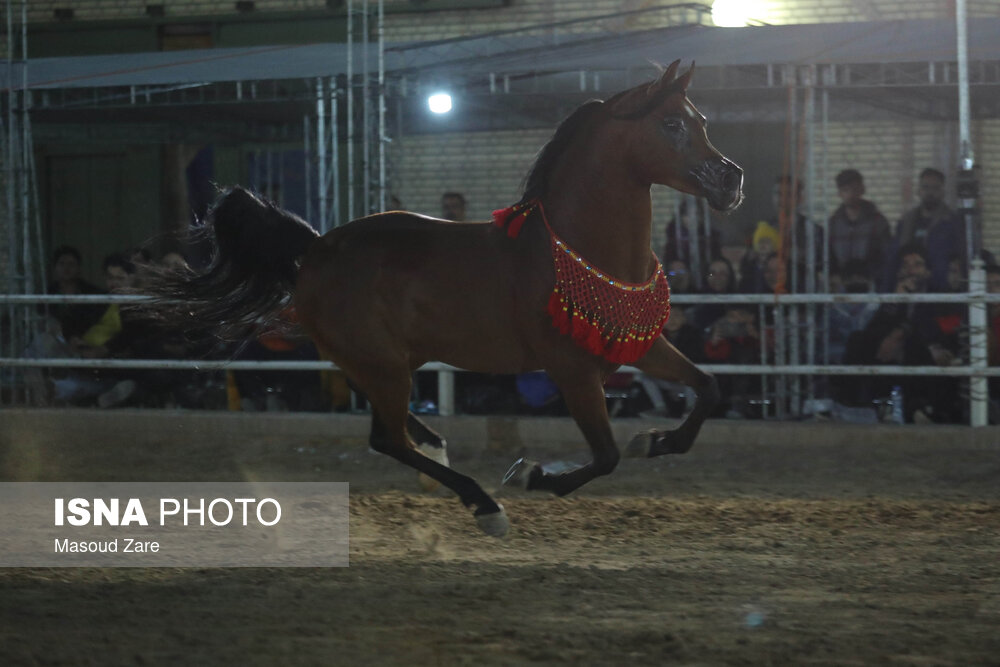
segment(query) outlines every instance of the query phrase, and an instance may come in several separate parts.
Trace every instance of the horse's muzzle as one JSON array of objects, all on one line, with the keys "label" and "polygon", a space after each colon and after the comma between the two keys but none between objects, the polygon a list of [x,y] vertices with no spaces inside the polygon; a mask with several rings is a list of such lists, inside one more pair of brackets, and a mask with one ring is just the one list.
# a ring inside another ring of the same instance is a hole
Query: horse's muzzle
[{"label": "horse's muzzle", "polygon": [[704,190],[704,195],[712,208],[722,211],[728,211],[737,208],[743,200],[742,186],[743,182],[743,170],[736,164],[724,157],[708,159],[698,168],[692,171]]}]

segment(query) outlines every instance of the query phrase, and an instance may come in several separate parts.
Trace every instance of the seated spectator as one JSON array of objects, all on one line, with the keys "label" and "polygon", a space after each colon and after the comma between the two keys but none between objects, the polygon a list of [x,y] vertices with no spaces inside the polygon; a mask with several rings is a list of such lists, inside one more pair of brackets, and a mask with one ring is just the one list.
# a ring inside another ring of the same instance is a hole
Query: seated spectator
[{"label": "seated spectator", "polygon": [[[988,305],[987,326],[988,364],[992,366],[1000,366],[1000,303],[992,303]],[[988,393],[990,398],[989,417],[990,424],[1000,424],[1000,378],[993,377],[989,378],[989,388]],[[990,294],[1000,294],[1000,267],[994,264],[986,267],[986,291]]]},{"label": "seated spectator", "polygon": [[[700,293],[707,295],[720,295],[736,293],[736,282],[732,264],[725,257],[719,257],[709,262],[703,281],[705,287]],[[710,326],[726,313],[726,308],[725,304],[711,303],[697,305],[686,314],[696,328],[706,334]]]},{"label": "seated spectator", "polygon": [[[136,386],[134,380],[124,378],[118,373],[105,370],[75,370],[51,377],[45,389],[46,399],[61,403],[81,404],[96,399],[99,407],[111,407],[123,403],[135,392]],[[104,311],[98,320],[79,335],[68,340],[68,344],[56,352],[46,352],[38,349],[28,350],[36,356],[75,356],[85,358],[103,358],[109,356],[113,341],[119,338],[123,330],[120,309],[116,303],[104,307]],[[104,260],[105,279],[109,292],[119,291],[131,286],[134,270],[130,262],[121,255],[111,255]]]},{"label": "seated spectator", "polygon": [[[913,329],[900,313],[884,311],[875,314],[864,329],[851,335],[848,339],[844,359],[845,365],[893,365],[916,366],[933,365],[933,360],[925,342],[913,333]],[[888,398],[894,387],[900,387],[903,395],[903,414],[905,422],[912,422],[917,411],[927,409],[935,392],[934,383],[927,378],[914,376],[861,375],[833,376],[832,381],[835,401],[845,406],[871,408],[877,401]]]},{"label": "seated spectator", "polygon": [[[56,249],[53,254],[52,279],[47,288],[48,294],[69,295],[102,294],[102,290],[81,277],[82,262],[80,253],[75,247],[63,245]],[[50,315],[57,320],[61,328],[60,335],[66,341],[79,336],[100,318],[105,309],[103,304],[55,304],[49,307]]]},{"label": "seated spectator", "polygon": [[[314,411],[326,409],[327,405],[323,398],[320,373],[316,371],[291,372],[287,371],[256,370],[233,372],[241,400],[241,409],[245,411]],[[271,330],[260,334],[241,347],[235,358],[241,360],[274,361],[312,361],[320,359],[314,344],[306,338],[299,338],[283,331]],[[296,320],[293,307],[288,307],[279,315],[284,322],[294,324]]]},{"label": "seated spectator", "polygon": [[[829,362],[838,363],[843,359],[848,339],[851,334],[863,330],[880,306],[876,303],[835,303],[830,305],[829,341],[830,347]],[[874,282],[867,273],[867,268],[863,262],[849,262],[837,273],[831,273],[831,288],[834,293],[861,294],[874,292]]]},{"label": "seated spectator", "polygon": [[681,259],[675,259],[665,264],[666,273],[671,294],[688,294],[694,292],[693,282],[690,268],[686,261]]},{"label": "seated spectator", "polygon": [[851,262],[860,262],[869,277],[877,281],[890,240],[890,232],[887,220],[873,203],[863,198],[865,188],[862,175],[857,170],[849,169],[840,172],[835,179],[842,205],[832,214],[829,223],[831,260],[835,269]]},{"label": "seated spectator", "polygon": [[751,239],[751,244],[741,259],[739,271],[739,293],[761,293],[764,279],[763,277],[764,265],[768,257],[777,252],[780,245],[780,234],[774,226],[764,221],[759,221]]},{"label": "seated spectator", "polygon": [[[760,335],[753,311],[745,307],[727,307],[723,315],[710,325],[704,345],[704,358],[708,363],[727,364],[754,364],[760,362]],[[752,377],[745,375],[719,375],[718,378],[722,399],[716,413],[729,417],[739,418],[749,416],[749,402]]]}]

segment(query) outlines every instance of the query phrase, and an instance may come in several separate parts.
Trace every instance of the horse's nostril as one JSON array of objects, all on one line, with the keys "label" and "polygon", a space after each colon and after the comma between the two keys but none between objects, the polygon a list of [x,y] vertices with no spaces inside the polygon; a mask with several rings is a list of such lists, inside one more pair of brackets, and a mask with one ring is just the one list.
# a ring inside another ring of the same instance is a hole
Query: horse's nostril
[{"label": "horse's nostril", "polygon": [[738,166],[727,170],[723,176],[722,183],[724,188],[732,190],[739,188],[742,184],[743,172]]}]

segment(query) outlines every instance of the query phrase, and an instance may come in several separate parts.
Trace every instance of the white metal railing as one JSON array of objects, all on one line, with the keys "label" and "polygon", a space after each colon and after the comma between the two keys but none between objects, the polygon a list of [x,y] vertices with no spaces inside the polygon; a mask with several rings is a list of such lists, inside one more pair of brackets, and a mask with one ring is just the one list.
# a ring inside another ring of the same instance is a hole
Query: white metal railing
[{"label": "white metal railing", "polygon": [[[882,294],[726,294],[722,295],[676,294],[671,296],[671,303],[680,305],[695,304],[753,305],[777,307],[810,304],[866,304],[949,303],[984,306],[990,303],[1000,303],[1000,295],[978,291],[973,293]],[[101,359],[0,357],[0,368],[26,368],[155,369],[204,371],[223,370],[266,370],[311,371],[338,370],[337,366],[331,361],[273,361],[182,359]],[[705,370],[716,374],[774,376],[799,375],[879,375],[983,378],[1000,376],[1000,367],[988,367],[981,365],[931,366],[808,364],[762,364],[698,364]],[[149,301],[149,297],[133,295],[21,295],[0,294],[0,305],[130,303]],[[454,415],[454,374],[465,370],[445,363],[431,362],[417,370],[438,373],[438,408],[441,415]],[[986,347],[986,331],[970,331],[970,348]],[[984,392],[974,392],[970,399],[974,404],[989,401]],[[623,366],[621,372],[641,372],[634,367]]]}]

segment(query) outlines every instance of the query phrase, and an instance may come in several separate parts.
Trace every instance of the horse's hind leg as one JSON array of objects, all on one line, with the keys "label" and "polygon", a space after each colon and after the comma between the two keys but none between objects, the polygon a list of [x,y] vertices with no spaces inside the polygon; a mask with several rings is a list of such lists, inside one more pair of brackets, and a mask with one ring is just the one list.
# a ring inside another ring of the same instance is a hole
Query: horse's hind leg
[{"label": "horse's hind leg", "polygon": [[[418,450],[429,458],[445,466],[451,466],[447,454],[447,443],[443,438],[412,413],[408,411],[406,426],[408,432],[415,442]],[[418,476],[423,491],[432,492],[439,487],[440,483],[422,473]],[[352,391],[362,395],[366,395],[352,380],[348,379],[348,384]]]},{"label": "horse's hind leg", "polygon": [[685,454],[692,446],[706,418],[710,415],[720,399],[718,384],[714,376],[701,370],[671,344],[661,336],[646,355],[633,365],[655,378],[679,382],[693,389],[697,395],[693,410],[679,427],[670,431],[655,430],[637,434],[630,442],[625,451],[627,457],[651,457],[666,454]]},{"label": "horse's hind leg", "polygon": [[560,496],[568,494],[596,477],[609,474],[616,468],[620,456],[616,446],[607,411],[602,379],[598,371],[584,376],[561,376],[550,369],[550,374],[560,389],[569,410],[591,448],[593,458],[591,462],[560,472],[547,472],[539,463],[522,458],[514,464],[504,477],[504,485],[521,486],[529,490],[549,491]]},{"label": "horse's hind leg", "polygon": [[[416,443],[418,450],[427,457],[445,466],[450,466],[447,451],[447,443],[442,437],[410,411],[407,416],[407,430],[411,437]],[[435,490],[440,485],[437,481],[421,473],[420,478],[420,483],[423,489],[429,492]]]},{"label": "horse's hind leg", "polygon": [[370,444],[373,449],[390,456],[454,491],[466,507],[475,507],[475,515],[480,528],[489,535],[500,537],[507,533],[509,523],[502,507],[493,500],[474,480],[451,469],[419,452],[407,432],[410,379],[408,370],[404,369],[398,373],[388,373],[383,367],[369,374],[354,373],[356,379],[363,377],[377,377],[379,381],[357,382],[372,404],[373,418]]}]

